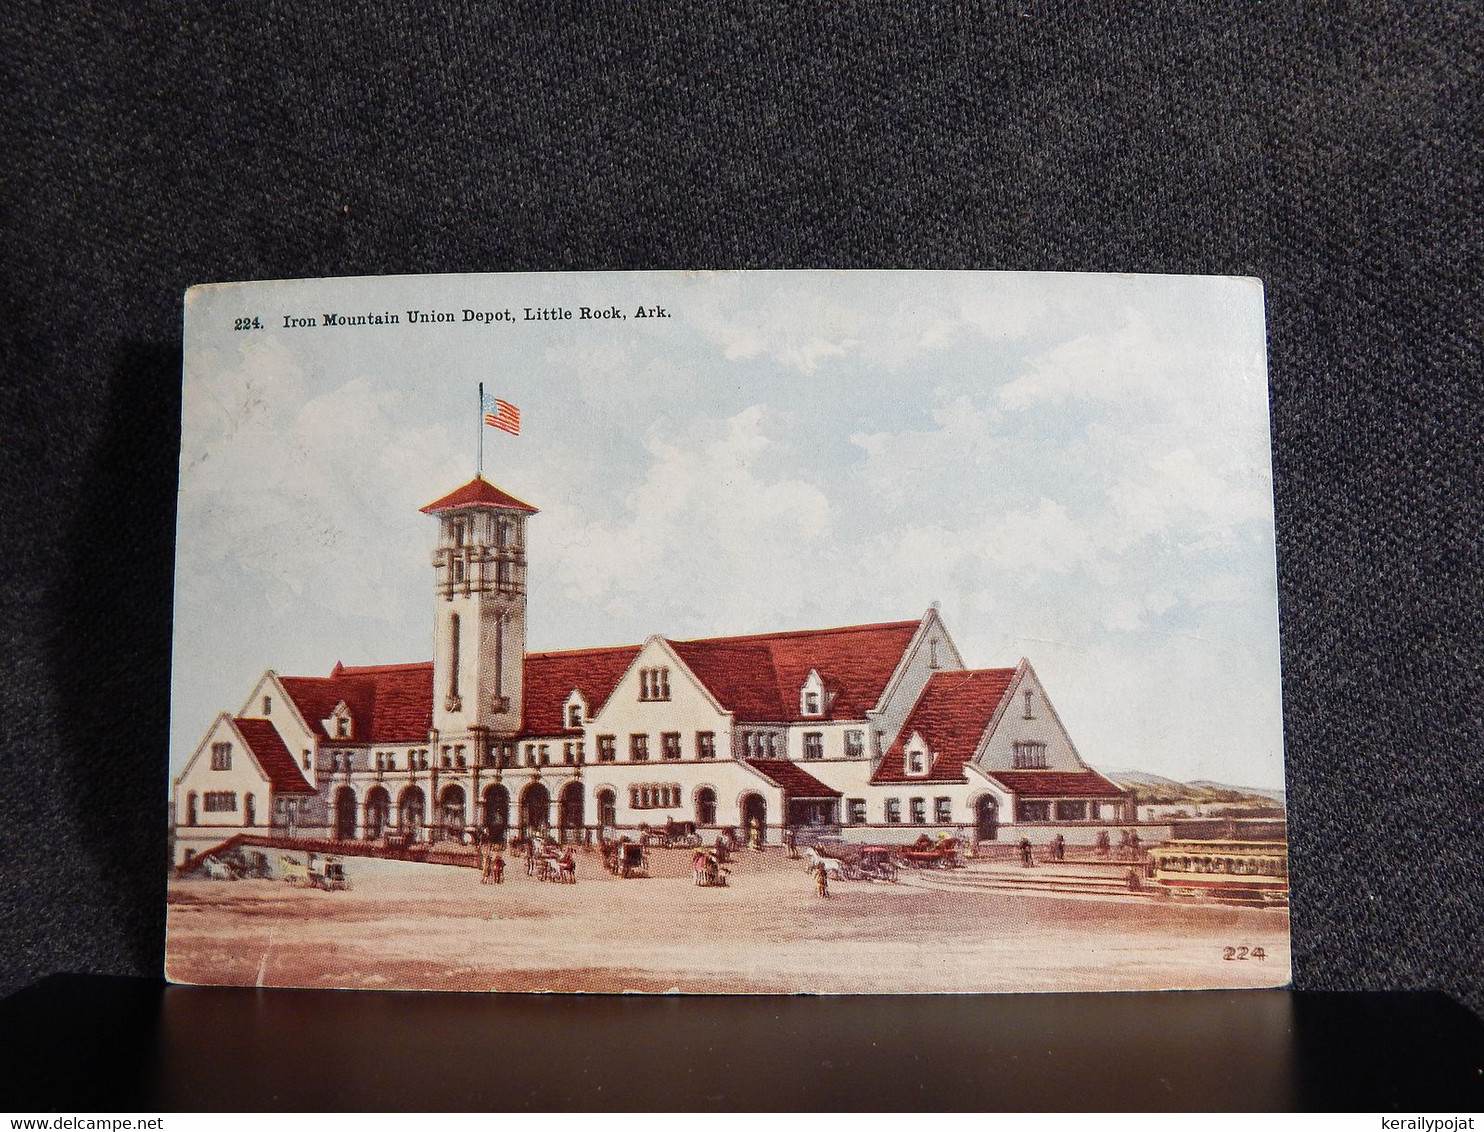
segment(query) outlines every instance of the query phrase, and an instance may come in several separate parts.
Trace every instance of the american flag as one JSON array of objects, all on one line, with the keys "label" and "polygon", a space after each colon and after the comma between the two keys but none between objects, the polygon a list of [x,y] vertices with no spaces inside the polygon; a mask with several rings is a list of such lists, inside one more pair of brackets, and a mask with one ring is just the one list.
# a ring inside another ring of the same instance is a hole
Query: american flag
[{"label": "american flag", "polygon": [[520,433],[520,410],[512,404],[488,395],[482,396],[483,421],[485,425],[495,427],[516,435]]}]

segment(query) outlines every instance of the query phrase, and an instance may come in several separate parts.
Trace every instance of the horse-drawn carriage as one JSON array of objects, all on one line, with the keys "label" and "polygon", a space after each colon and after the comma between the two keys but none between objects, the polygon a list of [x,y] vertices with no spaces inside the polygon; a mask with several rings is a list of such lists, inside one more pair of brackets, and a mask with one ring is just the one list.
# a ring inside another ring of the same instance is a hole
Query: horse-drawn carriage
[{"label": "horse-drawn carriage", "polygon": [[326,857],[322,870],[315,870],[312,866],[309,872],[310,880],[313,885],[326,891],[349,890],[351,886],[350,880],[344,869],[343,861],[336,857]]},{"label": "horse-drawn carriage", "polygon": [[649,854],[645,845],[637,842],[620,841],[605,843],[602,850],[604,866],[611,874],[622,879],[638,876],[649,877]]},{"label": "horse-drawn carriage", "polygon": [[693,849],[701,846],[701,839],[695,822],[669,819],[664,826],[654,826],[644,829],[641,834],[642,844],[648,848],[678,848]]},{"label": "horse-drawn carriage", "polygon": [[227,863],[214,856],[208,855],[201,860],[201,864],[208,878],[214,880],[226,880],[235,881],[239,879],[238,872]]},{"label": "horse-drawn carriage", "polygon": [[955,838],[941,837],[935,842],[931,840],[924,833],[914,843],[898,851],[898,860],[903,866],[918,869],[936,868],[944,870],[961,867],[959,841]]},{"label": "horse-drawn carriage", "polygon": [[890,847],[878,845],[866,845],[861,847],[848,875],[849,879],[876,880],[894,883],[898,880],[898,870]]},{"label": "horse-drawn carriage", "polygon": [[342,861],[339,857],[326,857],[322,864],[316,862],[316,854],[310,853],[304,861],[286,854],[279,858],[279,869],[282,881],[300,887],[318,888],[327,891],[348,890],[351,886]]}]

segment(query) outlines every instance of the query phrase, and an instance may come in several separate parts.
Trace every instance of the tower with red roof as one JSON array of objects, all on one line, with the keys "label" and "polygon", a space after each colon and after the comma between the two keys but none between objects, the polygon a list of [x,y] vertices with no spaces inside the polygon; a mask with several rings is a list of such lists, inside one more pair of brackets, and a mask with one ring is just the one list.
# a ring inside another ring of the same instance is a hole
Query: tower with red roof
[{"label": "tower with red roof", "polygon": [[492,737],[508,738],[521,729],[526,630],[526,520],[538,510],[478,476],[420,510],[439,519],[439,536],[432,558],[434,573],[433,727],[441,744],[467,748],[470,758],[478,761]]}]

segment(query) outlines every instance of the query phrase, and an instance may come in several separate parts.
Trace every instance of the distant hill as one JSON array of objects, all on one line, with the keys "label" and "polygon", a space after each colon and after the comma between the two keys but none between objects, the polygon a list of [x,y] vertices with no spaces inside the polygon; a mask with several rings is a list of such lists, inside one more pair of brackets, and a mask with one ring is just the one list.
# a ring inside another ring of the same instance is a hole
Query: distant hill
[{"label": "distant hill", "polygon": [[1175,805],[1192,805],[1221,803],[1268,807],[1286,804],[1283,791],[1233,785],[1207,780],[1198,780],[1187,783],[1137,770],[1101,770],[1106,777],[1131,791],[1137,804]]}]

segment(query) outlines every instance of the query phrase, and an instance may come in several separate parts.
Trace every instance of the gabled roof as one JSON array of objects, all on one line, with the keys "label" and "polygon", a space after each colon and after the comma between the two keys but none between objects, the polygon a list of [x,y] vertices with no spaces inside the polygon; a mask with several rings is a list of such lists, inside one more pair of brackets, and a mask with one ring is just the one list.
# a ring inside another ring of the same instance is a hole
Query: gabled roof
[{"label": "gabled roof", "polygon": [[638,645],[525,654],[521,737],[581,733],[581,728],[569,729],[563,716],[563,707],[573,688],[579,689],[591,714],[598,712],[641,649]]},{"label": "gabled roof", "polygon": [[[920,625],[917,620],[812,630],[667,642],[724,708],[732,711],[739,722],[794,722],[809,719],[864,719],[866,711],[874,707]],[[817,669],[832,699],[823,716],[804,716],[799,709],[799,691],[811,669]]]},{"label": "gabled roof", "polygon": [[459,508],[476,507],[489,507],[516,510],[533,514],[538,513],[538,509],[512,496],[485,480],[479,475],[469,482],[420,509],[422,513],[434,514]]},{"label": "gabled roof", "polygon": [[316,790],[304,777],[294,757],[288,750],[274,725],[266,719],[234,718],[233,724],[268,778],[272,789],[279,793],[314,794]]},{"label": "gabled roof", "polygon": [[989,777],[1011,792],[1023,797],[1124,797],[1127,792],[1090,768],[1082,771],[1018,770],[986,772]]},{"label": "gabled roof", "polygon": [[782,789],[788,797],[809,799],[822,798],[838,798],[842,796],[841,791],[831,788],[820,781],[796,764],[786,759],[745,759],[745,764]]},{"label": "gabled roof", "polygon": [[352,717],[351,743],[393,743],[426,741],[432,722],[432,662],[408,664],[348,667],[337,663],[329,677],[279,677],[279,681],[309,726],[320,738],[337,738],[322,726],[338,704],[344,701]]},{"label": "gabled roof", "polygon": [[[964,764],[971,759],[1001,700],[1006,696],[1018,669],[1014,668],[941,671],[932,673],[897,736],[871,776],[871,783],[902,782],[965,782]],[[920,734],[935,758],[926,775],[906,775],[904,746],[914,732]]]}]

